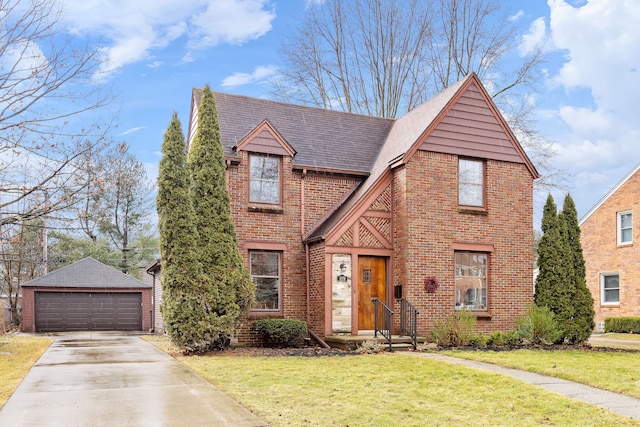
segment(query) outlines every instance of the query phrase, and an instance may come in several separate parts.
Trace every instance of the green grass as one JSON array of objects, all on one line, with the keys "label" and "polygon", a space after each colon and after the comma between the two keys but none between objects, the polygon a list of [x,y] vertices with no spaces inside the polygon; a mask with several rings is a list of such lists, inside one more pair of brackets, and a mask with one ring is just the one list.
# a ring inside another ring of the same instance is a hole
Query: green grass
[{"label": "green grass", "polygon": [[52,339],[46,338],[9,335],[0,336],[0,408],[2,408],[6,402],[24,378],[31,368],[53,341]]},{"label": "green grass", "polygon": [[496,364],[503,366],[539,373],[565,379],[637,398],[640,398],[640,354],[636,353],[610,352],[590,352],[578,350],[565,350],[547,351],[539,350],[487,351],[468,351],[453,350],[441,352],[448,355]]},{"label": "green grass", "polygon": [[194,356],[178,358],[206,379],[249,408],[272,426],[307,426],[311,425],[360,426],[422,426],[426,425],[521,426],[555,425],[570,426],[607,426],[640,425],[639,423],[593,406],[569,399],[507,377],[421,358],[385,354],[341,357],[252,357]]}]

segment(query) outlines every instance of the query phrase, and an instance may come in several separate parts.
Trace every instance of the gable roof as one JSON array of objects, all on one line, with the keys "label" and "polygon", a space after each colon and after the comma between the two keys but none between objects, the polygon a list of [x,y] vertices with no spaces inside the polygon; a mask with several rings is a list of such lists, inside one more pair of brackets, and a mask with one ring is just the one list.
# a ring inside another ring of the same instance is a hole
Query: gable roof
[{"label": "gable roof", "polygon": [[[214,92],[224,154],[228,158],[240,158],[235,148],[266,121],[286,142],[295,152],[293,159],[294,167],[315,170],[352,172],[357,175],[368,175],[379,151],[393,125],[394,120],[284,103],[238,95]],[[193,89],[193,103],[197,106],[201,97],[202,89]],[[192,107],[192,115],[196,113],[196,109]]]},{"label": "gable roof", "polygon": [[[430,151],[481,157],[525,164],[534,179],[539,177],[537,170],[524,151],[476,75],[472,73],[399,119],[387,119],[283,103],[237,95],[214,92],[223,147],[226,159],[241,159],[236,150],[248,146],[251,136],[260,133],[259,128],[267,125],[276,133],[270,141],[263,141],[263,146],[270,144],[275,147],[274,140],[279,140],[279,147],[293,149],[293,167],[299,169],[348,173],[367,177],[351,195],[334,207],[331,213],[305,236],[305,240],[322,237],[358,205],[375,185],[393,168],[405,164],[422,145]],[[447,129],[459,130],[470,124],[457,114],[476,114],[485,128],[462,132],[457,135]],[[193,93],[189,140],[191,140],[202,90],[194,88]],[[491,150],[484,150],[483,145],[491,145]]]},{"label": "gable roof", "polygon": [[579,227],[592,215],[610,198],[628,181],[640,170],[640,162],[635,167],[620,180],[609,192],[588,211],[579,221]]},{"label": "gable roof", "polygon": [[47,287],[70,288],[116,288],[120,289],[137,288],[150,288],[153,287],[100,262],[90,257],[88,257],[67,266],[63,267],[48,274],[24,283],[22,287]]},{"label": "gable roof", "polygon": [[[491,118],[502,131],[500,145],[506,153],[489,156],[501,160],[513,161],[525,164],[534,179],[539,177],[537,170],[524,151],[484,89],[477,76],[473,73],[449,87],[430,100],[414,109],[401,118],[396,120],[393,127],[389,133],[371,170],[371,174],[350,199],[335,211],[326,221],[308,232],[304,240],[313,240],[320,237],[325,237],[338,223],[346,218],[348,213],[356,209],[359,202],[364,199],[366,195],[391,169],[407,162],[423,143],[431,136],[463,95],[473,86],[479,94],[474,95],[484,104],[479,108],[490,109],[491,113]],[[433,144],[427,148],[431,151],[470,155],[468,147],[455,152],[446,144],[437,145]]]}]

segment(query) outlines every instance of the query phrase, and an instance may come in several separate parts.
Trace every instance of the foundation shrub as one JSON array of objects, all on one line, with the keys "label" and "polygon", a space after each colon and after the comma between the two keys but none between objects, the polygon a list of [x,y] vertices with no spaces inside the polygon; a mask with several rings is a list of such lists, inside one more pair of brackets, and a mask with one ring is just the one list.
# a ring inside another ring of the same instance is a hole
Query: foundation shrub
[{"label": "foundation shrub", "polygon": [[630,333],[640,333],[640,317],[617,317],[613,318],[605,318],[605,332]]},{"label": "foundation shrub", "polygon": [[471,342],[478,340],[479,334],[475,332],[476,320],[475,316],[466,310],[460,310],[454,315],[441,320],[436,321],[431,331],[431,337],[433,341],[440,346],[450,346],[457,347],[470,345]]},{"label": "foundation shrub", "polygon": [[305,337],[307,333],[307,327],[306,322],[293,319],[265,319],[254,322],[253,329],[263,336],[268,346],[279,347],[297,347],[302,346]]},{"label": "foundation shrub", "polygon": [[486,343],[488,346],[505,347],[510,347],[517,346],[521,344],[521,340],[519,334],[515,329],[511,331],[495,331],[490,334],[486,339]]},{"label": "foundation shrub", "polygon": [[558,341],[562,334],[553,312],[547,307],[542,307],[532,304],[526,317],[519,318],[517,321],[517,332],[524,344],[539,345],[549,345]]},{"label": "foundation shrub", "polygon": [[373,338],[365,341],[361,343],[358,347],[357,351],[362,354],[375,354],[383,352],[383,346],[377,338]]}]

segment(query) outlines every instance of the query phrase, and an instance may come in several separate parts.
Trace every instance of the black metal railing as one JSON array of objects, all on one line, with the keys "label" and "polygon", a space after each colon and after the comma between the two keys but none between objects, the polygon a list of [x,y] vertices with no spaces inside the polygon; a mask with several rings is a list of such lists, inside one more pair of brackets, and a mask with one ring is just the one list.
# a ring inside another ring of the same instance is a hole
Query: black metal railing
[{"label": "black metal railing", "polygon": [[400,335],[408,335],[412,339],[413,349],[417,351],[417,318],[419,311],[410,302],[403,298],[400,301]]},{"label": "black metal railing", "polygon": [[373,298],[372,300],[374,307],[374,336],[376,339],[379,332],[383,337],[387,339],[389,347],[389,351],[392,351],[392,321],[393,311],[383,302],[377,298]]}]

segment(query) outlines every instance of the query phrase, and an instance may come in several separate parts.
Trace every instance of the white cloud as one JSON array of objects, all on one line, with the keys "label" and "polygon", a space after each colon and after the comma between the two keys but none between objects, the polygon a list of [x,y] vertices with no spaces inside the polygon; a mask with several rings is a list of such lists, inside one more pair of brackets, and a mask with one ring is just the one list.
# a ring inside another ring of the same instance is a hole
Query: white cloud
[{"label": "white cloud", "polygon": [[267,66],[260,66],[255,69],[252,74],[237,72],[227,77],[222,81],[221,86],[226,87],[231,87],[238,86],[255,83],[266,79],[276,74],[277,72],[277,67],[271,65]]},{"label": "white cloud", "polygon": [[525,56],[532,53],[546,44],[547,34],[547,28],[545,18],[541,17],[533,21],[530,26],[529,32],[523,35],[519,48],[520,55]]},{"label": "white cloud", "polygon": [[629,89],[637,88],[640,83],[640,74],[632,70],[640,68],[640,33],[637,29],[640,18],[640,2],[629,0],[593,0],[580,7],[574,7],[561,0],[549,0],[551,29],[554,43],[557,48],[565,51],[567,60],[556,77],[556,83],[569,89],[577,87],[586,87],[591,89],[594,100],[602,110],[614,111],[618,114],[630,114],[626,118],[637,117],[637,91]]},{"label": "white cloud", "polygon": [[566,133],[558,137],[558,164],[573,173],[576,201],[583,213],[591,206],[640,160],[640,123],[637,118],[640,114],[640,106],[637,102],[640,84],[640,33],[637,29],[640,18],[640,2],[633,0],[596,0],[584,1],[548,0],[550,11],[549,27],[553,46],[564,58],[557,70],[551,72],[550,79],[553,87],[564,89],[566,97],[563,105],[556,110],[557,116],[567,127]]},{"label": "white cloud", "polygon": [[[153,50],[167,47],[170,44],[184,38],[185,49],[205,49],[220,43],[229,43],[240,44],[259,37],[269,31],[275,14],[269,7],[269,0],[161,0],[65,0],[64,17],[74,35],[101,37],[106,43],[101,52],[105,56],[100,72],[103,78],[122,67],[139,61],[153,59]],[[193,60],[188,53],[183,58],[188,61]]]},{"label": "white cloud", "polygon": [[190,22],[192,26],[190,36],[189,47],[196,49],[208,48],[223,42],[234,44],[241,44],[249,40],[256,39],[271,30],[271,23],[276,14],[270,10],[265,10],[266,4],[265,0],[211,0],[205,9],[191,17]]},{"label": "white cloud", "polygon": [[118,136],[122,136],[132,134],[144,129],[148,128],[144,126],[141,127],[136,127],[128,129],[118,134]]},{"label": "white cloud", "polygon": [[513,15],[509,16],[508,19],[510,22],[514,22],[519,20],[525,16],[525,14],[523,10],[519,10],[518,12]]}]

